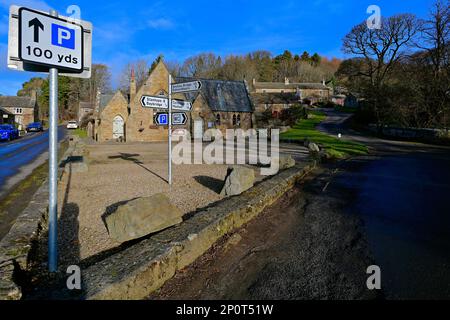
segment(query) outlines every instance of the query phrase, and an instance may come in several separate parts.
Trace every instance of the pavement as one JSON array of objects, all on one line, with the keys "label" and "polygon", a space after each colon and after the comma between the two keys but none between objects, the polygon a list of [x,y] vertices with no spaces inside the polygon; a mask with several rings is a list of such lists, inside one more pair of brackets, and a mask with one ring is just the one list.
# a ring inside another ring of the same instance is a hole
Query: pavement
[{"label": "pavement", "polygon": [[[8,142],[0,142],[0,198],[7,194],[13,186],[25,178],[36,168],[45,162],[48,158],[48,141],[49,133],[47,129],[43,132],[33,133],[29,133],[19,139]],[[58,131],[58,140],[60,141],[65,137],[66,131],[64,126],[59,126]]]}]

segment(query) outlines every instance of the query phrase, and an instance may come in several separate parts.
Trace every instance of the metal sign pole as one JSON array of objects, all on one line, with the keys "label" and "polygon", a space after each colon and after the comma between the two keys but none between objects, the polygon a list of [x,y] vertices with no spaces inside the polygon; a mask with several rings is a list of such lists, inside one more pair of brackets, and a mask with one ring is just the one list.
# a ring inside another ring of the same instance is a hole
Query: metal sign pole
[{"label": "metal sign pole", "polygon": [[[57,144],[58,136],[57,138],[58,115],[58,69],[54,68],[50,68],[49,73],[49,215],[48,260],[48,267],[50,272],[57,272],[57,188],[57,172],[58,168],[57,159]],[[58,17],[57,11],[51,9],[50,14],[53,16]]]},{"label": "metal sign pole", "polygon": [[172,147],[171,149],[172,143],[172,77],[169,73],[168,80],[168,182],[171,187],[172,184]]}]

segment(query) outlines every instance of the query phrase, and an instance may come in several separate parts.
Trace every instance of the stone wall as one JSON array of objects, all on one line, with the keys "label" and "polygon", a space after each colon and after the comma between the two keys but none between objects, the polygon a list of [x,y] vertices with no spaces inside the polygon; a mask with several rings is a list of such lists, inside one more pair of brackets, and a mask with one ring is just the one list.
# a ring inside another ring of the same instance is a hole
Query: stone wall
[{"label": "stone wall", "polygon": [[[419,128],[403,128],[397,127],[385,126],[381,128],[381,133],[386,136],[402,138],[418,139],[431,140],[429,141],[440,140],[450,140],[450,130],[446,129]],[[369,124],[369,130],[375,133],[380,133],[379,128],[374,124]]]},{"label": "stone wall", "polygon": [[[48,216],[48,199],[49,195],[48,190],[48,181],[46,180],[38,189],[25,209],[17,218],[7,235],[0,240],[0,300],[16,300],[21,299],[22,295],[21,283],[18,280],[18,275],[23,275],[29,270],[29,258],[35,244],[43,233],[47,232]],[[65,160],[73,154],[75,141],[69,141],[69,147],[61,158]],[[60,166],[57,173],[60,178],[64,169]]]}]

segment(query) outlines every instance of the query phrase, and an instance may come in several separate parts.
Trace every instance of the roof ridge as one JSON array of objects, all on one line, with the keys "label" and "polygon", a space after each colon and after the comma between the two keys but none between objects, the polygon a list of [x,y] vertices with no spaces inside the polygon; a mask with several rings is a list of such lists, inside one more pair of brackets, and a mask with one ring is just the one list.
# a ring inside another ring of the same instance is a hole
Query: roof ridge
[{"label": "roof ridge", "polygon": [[232,80],[216,79],[212,79],[197,77],[193,77],[177,76],[174,78],[186,79],[190,79],[204,81],[214,81],[227,82],[231,82],[242,83],[245,81],[243,80]]}]

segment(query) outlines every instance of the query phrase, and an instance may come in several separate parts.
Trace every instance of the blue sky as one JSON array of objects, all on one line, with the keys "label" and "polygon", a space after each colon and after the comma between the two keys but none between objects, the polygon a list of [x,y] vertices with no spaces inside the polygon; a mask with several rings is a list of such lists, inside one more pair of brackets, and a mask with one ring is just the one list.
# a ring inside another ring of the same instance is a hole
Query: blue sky
[{"label": "blue sky", "polygon": [[177,0],[167,1],[130,0],[126,1],[111,0],[107,1],[84,0],[56,1],[30,0],[19,1],[0,0],[0,93],[6,95],[14,95],[24,81],[39,74],[24,72],[7,70],[8,12],[11,3],[41,10],[57,9],[61,15],[65,15],[68,7],[75,4],[81,8],[81,19],[93,22],[93,62],[108,64],[112,72],[113,85],[117,85],[118,75],[127,62],[142,58],[151,62],[159,54],[163,54],[166,60],[177,60],[181,62],[187,57],[202,52],[213,52],[220,55],[241,54],[260,49],[270,51],[276,55],[287,49],[295,53],[301,53],[305,50],[327,56],[344,57],[340,49],[343,36],[356,24],[364,20],[369,16],[366,12],[368,6],[374,4],[380,6],[382,15],[387,16],[398,13],[409,12],[425,18],[434,0],[304,0],[300,1],[268,0],[225,0],[206,1],[202,0],[188,1]]}]

